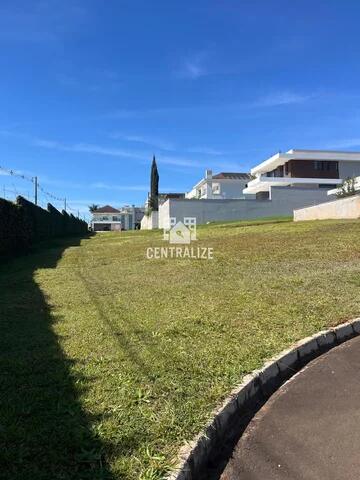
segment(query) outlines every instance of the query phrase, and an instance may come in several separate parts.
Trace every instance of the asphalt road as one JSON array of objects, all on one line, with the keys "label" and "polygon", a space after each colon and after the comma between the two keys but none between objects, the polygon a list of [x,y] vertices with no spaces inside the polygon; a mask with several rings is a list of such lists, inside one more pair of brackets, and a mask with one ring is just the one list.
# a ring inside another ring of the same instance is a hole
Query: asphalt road
[{"label": "asphalt road", "polygon": [[333,349],[312,362],[281,387],[260,410],[251,422],[236,446],[233,455],[221,477],[222,480],[360,480],[360,336]]}]

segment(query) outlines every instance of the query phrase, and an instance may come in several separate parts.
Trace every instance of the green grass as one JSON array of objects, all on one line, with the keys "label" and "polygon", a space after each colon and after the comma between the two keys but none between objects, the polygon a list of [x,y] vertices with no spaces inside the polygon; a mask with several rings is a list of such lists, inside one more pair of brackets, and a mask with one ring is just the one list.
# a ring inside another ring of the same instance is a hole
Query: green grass
[{"label": "green grass", "polygon": [[265,360],[297,340],[360,314],[360,221],[287,222],[276,219],[262,222],[236,222],[199,227],[197,246],[214,247],[213,261],[181,259],[146,260],[145,251],[148,246],[164,246],[160,231],[99,234],[78,244],[64,241],[3,266],[0,271],[0,383],[0,477],[8,479],[100,479],[155,480],[163,478],[176,457],[179,448],[201,430],[213,410],[246,373],[258,368]]}]

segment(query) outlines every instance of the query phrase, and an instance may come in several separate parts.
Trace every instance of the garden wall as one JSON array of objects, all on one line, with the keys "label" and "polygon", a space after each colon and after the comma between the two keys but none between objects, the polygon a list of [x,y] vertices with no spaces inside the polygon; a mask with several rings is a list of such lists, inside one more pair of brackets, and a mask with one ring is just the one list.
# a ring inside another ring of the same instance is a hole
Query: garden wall
[{"label": "garden wall", "polygon": [[184,217],[195,217],[198,225],[213,221],[245,220],[277,216],[292,216],[294,209],[318,204],[329,198],[326,189],[312,188],[271,187],[271,199],[267,200],[221,199],[217,200],[213,199],[168,199],[164,204],[159,207],[159,218],[158,227],[162,228],[169,224],[169,218],[174,217],[182,222]]},{"label": "garden wall", "polygon": [[360,219],[360,194],[324,203],[314,206],[306,208],[294,210],[294,221],[318,220],[325,219]]},{"label": "garden wall", "polygon": [[0,198],[0,257],[7,256],[12,254],[25,252],[32,245],[40,241],[58,237],[84,235],[88,229],[86,222],[75,217],[71,214],[69,215],[64,211],[60,212],[49,203],[46,210],[21,197],[18,197],[14,203]]}]

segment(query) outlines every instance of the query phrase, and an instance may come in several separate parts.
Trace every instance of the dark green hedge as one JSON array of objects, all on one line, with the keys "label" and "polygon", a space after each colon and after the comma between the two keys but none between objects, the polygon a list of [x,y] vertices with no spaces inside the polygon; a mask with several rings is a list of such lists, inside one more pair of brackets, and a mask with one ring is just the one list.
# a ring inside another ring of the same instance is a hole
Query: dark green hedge
[{"label": "dark green hedge", "polygon": [[0,198],[0,256],[5,256],[26,251],[32,245],[42,240],[59,237],[68,236],[78,236],[86,234],[88,229],[86,222],[66,213],[65,211],[60,212],[49,203],[46,210],[30,202],[22,197],[18,197],[15,203]]}]

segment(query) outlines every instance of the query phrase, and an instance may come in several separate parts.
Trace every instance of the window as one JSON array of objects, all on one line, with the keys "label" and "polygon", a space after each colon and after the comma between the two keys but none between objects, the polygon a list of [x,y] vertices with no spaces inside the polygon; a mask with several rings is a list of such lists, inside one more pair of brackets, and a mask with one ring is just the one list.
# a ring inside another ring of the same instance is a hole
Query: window
[{"label": "window", "polygon": [[283,167],[282,165],[271,171],[266,173],[266,176],[269,177],[283,177],[284,173],[284,165]]},{"label": "window", "polygon": [[220,192],[220,184],[218,183],[213,183],[212,186],[212,192],[215,194],[219,194]]},{"label": "window", "polygon": [[315,160],[315,166],[314,164],[315,170],[322,170],[322,171],[326,170],[330,170],[330,162],[325,162],[317,160]]},{"label": "window", "polygon": [[315,170],[324,171],[331,171],[332,169],[332,165],[333,163],[337,172],[338,168],[338,162],[324,161],[314,161],[314,168]]}]

